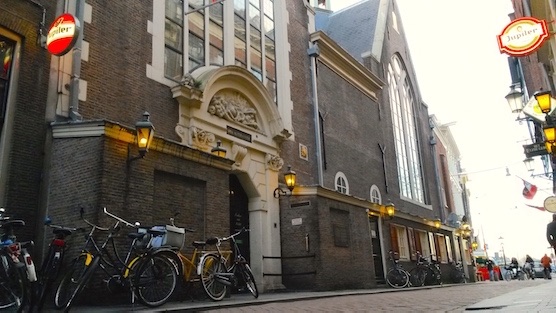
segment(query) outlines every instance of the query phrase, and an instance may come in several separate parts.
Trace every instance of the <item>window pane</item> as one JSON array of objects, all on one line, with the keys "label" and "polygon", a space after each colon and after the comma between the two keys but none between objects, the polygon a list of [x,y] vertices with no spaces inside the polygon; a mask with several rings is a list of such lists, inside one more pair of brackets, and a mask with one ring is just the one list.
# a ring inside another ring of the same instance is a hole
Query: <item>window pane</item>
[{"label": "window pane", "polygon": [[277,100],[276,82],[272,80],[267,78],[266,87],[268,91],[273,98],[274,102],[277,102]]},{"label": "window pane", "polygon": [[246,42],[237,37],[236,36],[234,41],[235,55],[235,59],[243,63],[245,68],[246,62]]},{"label": "window pane", "polygon": [[167,18],[181,25],[183,20],[183,0],[166,0],[166,2],[165,13]]},{"label": "window pane", "polygon": [[239,38],[244,41],[246,41],[246,24],[245,20],[241,17],[237,15],[234,15],[234,30],[235,36]]},{"label": "window pane", "polygon": [[271,0],[264,0],[264,14],[268,16],[270,19],[274,19],[273,10],[273,1]]},{"label": "window pane", "polygon": [[260,31],[257,29],[253,27],[250,27],[251,32],[250,33],[250,46],[259,51],[261,50],[261,40]]},{"label": "window pane", "polygon": [[182,60],[182,54],[178,53],[171,49],[167,48],[165,50],[165,75],[176,80],[181,79],[183,71]]},{"label": "window pane", "polygon": [[189,57],[192,59],[196,60],[201,64],[205,62],[203,62],[204,58],[204,47],[203,40],[191,34],[190,33],[189,40]]},{"label": "window pane", "polygon": [[250,25],[256,28],[256,29],[260,29],[261,18],[260,17],[260,10],[251,5],[250,4],[249,15]]},{"label": "window pane", "polygon": [[274,40],[274,21],[265,16],[264,19],[264,31],[266,36],[271,39]]},{"label": "window pane", "polygon": [[183,34],[183,30],[181,26],[167,19],[166,21],[165,28],[165,43],[166,45],[171,47],[180,52],[182,52],[183,46],[182,42]]},{"label": "window pane", "polygon": [[210,64],[217,65],[223,65],[223,54],[222,50],[217,48],[212,45],[210,47]]},{"label": "window pane", "polygon": [[200,38],[204,38],[204,18],[202,13],[196,12],[197,13],[192,13],[188,15],[188,19],[189,31],[194,34],[198,37]]},{"label": "window pane", "polygon": [[234,0],[234,11],[235,13],[243,18],[245,18],[245,0]]},{"label": "window pane", "polygon": [[249,0],[250,4],[258,9],[259,7],[259,0],[250,0],[250,2]]},{"label": "window pane", "polygon": [[217,4],[209,7],[209,17],[211,20],[211,21],[216,23],[222,26],[223,22],[223,5],[221,4]]},{"label": "window pane", "polygon": [[[267,45],[266,56],[265,62],[266,68],[267,77],[271,78],[269,79],[275,80],[276,78],[276,68],[274,54],[273,55],[274,50],[268,49],[269,45]],[[272,47],[273,49],[273,44]]]},{"label": "window pane", "polygon": [[189,6],[194,8],[198,8],[204,5],[204,0],[189,0]]}]

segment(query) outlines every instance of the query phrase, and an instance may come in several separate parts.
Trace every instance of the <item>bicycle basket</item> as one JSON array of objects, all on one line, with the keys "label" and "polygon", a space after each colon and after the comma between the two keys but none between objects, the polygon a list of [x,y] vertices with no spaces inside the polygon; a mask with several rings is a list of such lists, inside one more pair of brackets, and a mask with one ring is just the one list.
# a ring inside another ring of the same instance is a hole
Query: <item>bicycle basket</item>
[{"label": "bicycle basket", "polygon": [[154,226],[152,229],[165,231],[164,235],[160,236],[154,238],[152,242],[153,247],[168,246],[175,247],[181,249],[183,248],[185,237],[185,229],[177,227],[170,225],[166,225],[164,226]]}]

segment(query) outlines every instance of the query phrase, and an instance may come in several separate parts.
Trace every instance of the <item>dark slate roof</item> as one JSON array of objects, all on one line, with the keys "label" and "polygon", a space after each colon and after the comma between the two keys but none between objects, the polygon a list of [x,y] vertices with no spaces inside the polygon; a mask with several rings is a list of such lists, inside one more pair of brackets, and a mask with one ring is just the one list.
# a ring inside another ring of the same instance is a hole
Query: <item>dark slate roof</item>
[{"label": "dark slate roof", "polygon": [[378,15],[380,0],[365,0],[336,12],[324,10],[316,10],[315,21],[316,29],[325,33],[355,58],[362,62],[361,54],[370,51],[373,43]]}]

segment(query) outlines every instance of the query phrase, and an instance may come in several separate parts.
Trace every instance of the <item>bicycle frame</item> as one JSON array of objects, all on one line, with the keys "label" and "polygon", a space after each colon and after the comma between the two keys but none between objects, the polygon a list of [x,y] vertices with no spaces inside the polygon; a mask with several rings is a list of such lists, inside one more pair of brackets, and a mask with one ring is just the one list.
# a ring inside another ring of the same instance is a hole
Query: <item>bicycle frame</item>
[{"label": "bicycle frame", "polygon": [[[202,270],[201,264],[203,263],[203,259],[209,255],[217,256],[226,269],[226,273],[218,273],[217,277],[218,281],[225,285],[230,286],[237,286],[237,281],[235,278],[235,269],[238,264],[242,263],[246,263],[245,258],[241,254],[241,252],[235,238],[243,232],[248,230],[244,228],[239,231],[227,237],[221,238],[210,238],[205,242],[209,245],[215,245],[216,249],[216,253],[207,253],[203,255],[199,261],[197,269],[197,274],[201,275]],[[227,241],[231,241],[233,249],[234,258],[230,265],[229,259],[232,251],[221,250],[221,244]]]}]

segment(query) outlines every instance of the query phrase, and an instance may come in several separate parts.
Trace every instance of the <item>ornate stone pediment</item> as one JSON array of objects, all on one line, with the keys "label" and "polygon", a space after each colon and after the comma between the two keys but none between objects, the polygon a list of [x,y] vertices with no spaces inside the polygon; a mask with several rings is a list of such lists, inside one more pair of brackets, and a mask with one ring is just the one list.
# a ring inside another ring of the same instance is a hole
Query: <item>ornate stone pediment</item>
[{"label": "ornate stone pediment", "polygon": [[237,123],[254,130],[261,132],[262,128],[258,120],[258,115],[256,110],[240,93],[224,92],[216,95],[212,98],[208,107],[208,113],[227,120],[228,121]]},{"label": "ornate stone pediment", "polygon": [[269,154],[267,154],[266,157],[266,163],[269,169],[273,170],[274,171],[278,171],[283,167],[284,161],[280,156]]}]

